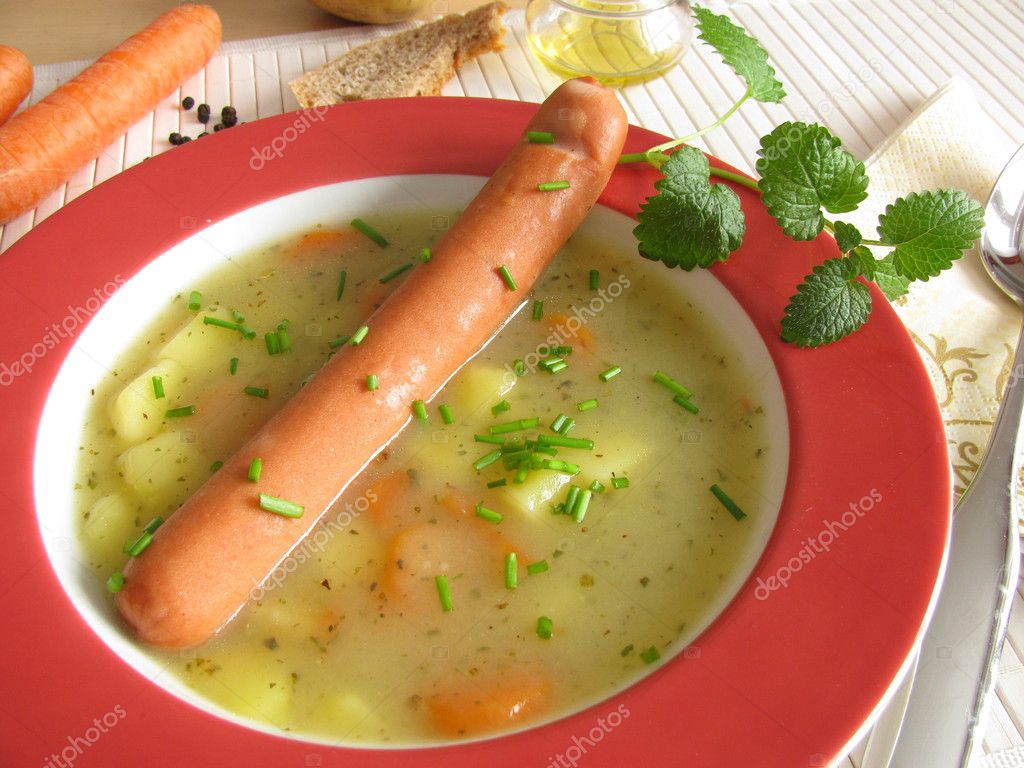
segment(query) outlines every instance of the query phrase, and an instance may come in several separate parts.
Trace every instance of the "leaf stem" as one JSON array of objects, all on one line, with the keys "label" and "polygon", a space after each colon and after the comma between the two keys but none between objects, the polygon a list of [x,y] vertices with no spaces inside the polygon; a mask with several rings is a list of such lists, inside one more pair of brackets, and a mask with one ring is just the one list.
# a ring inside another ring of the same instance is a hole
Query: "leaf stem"
[{"label": "leaf stem", "polygon": [[758,182],[745,176],[729,171],[711,166],[709,170],[711,176],[715,176],[741,185],[760,193]]},{"label": "leaf stem", "polygon": [[742,97],[737,101],[721,116],[713,123],[685,136],[658,145],[650,149],[647,153],[663,152],[673,149],[683,144],[691,141],[715,129],[720,126],[740,108],[752,95],[752,86],[748,86]]}]

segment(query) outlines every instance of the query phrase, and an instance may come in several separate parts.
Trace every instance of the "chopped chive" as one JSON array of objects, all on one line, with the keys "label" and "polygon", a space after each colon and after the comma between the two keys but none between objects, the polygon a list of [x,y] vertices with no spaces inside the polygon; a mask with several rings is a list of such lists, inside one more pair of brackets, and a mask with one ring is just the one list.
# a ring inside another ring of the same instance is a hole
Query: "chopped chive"
[{"label": "chopped chive", "polygon": [[563,423],[558,431],[558,434],[565,435],[574,427],[576,423],[573,418],[567,418]]},{"label": "chopped chive", "polygon": [[267,399],[269,396],[269,388],[264,388],[252,386],[246,386],[243,390],[245,394],[256,397]]},{"label": "chopped chive", "polygon": [[493,416],[496,416],[511,409],[511,403],[507,400],[503,400],[491,408],[491,412]]},{"label": "chopped chive", "polygon": [[553,144],[555,139],[553,133],[545,131],[528,131],[526,135],[529,143],[542,144]]},{"label": "chopped chive", "polygon": [[153,376],[151,380],[155,399],[161,399],[165,397],[165,393],[161,376]]},{"label": "chopped chive", "polygon": [[525,361],[521,359],[516,359],[513,364],[514,373],[518,376],[523,376],[526,372],[526,368]]},{"label": "chopped chive", "polygon": [[420,252],[420,259],[422,263],[427,263],[431,261],[432,257],[432,250],[428,247],[423,247]]},{"label": "chopped chive", "polygon": [[532,320],[538,321],[542,319],[543,315],[543,311],[544,301],[534,301],[532,309]]},{"label": "chopped chive", "polygon": [[477,517],[496,524],[501,523],[503,519],[503,515],[486,507],[481,502],[476,505],[475,513]]},{"label": "chopped chive", "polygon": [[613,366],[599,374],[600,381],[607,382],[621,373],[621,367],[617,366]]},{"label": "chopped chive", "polygon": [[517,588],[518,578],[518,571],[517,556],[515,552],[509,552],[505,558],[505,588],[511,590]]},{"label": "chopped chive", "polygon": [[523,466],[518,469],[516,474],[513,479],[513,484],[523,484],[527,477],[529,470],[529,466]]},{"label": "chopped chive", "polygon": [[559,181],[544,182],[537,185],[537,189],[540,191],[552,191],[566,189],[571,186],[569,180],[557,180]]},{"label": "chopped chive", "polygon": [[265,334],[265,343],[268,354],[272,356],[281,353],[281,348],[278,333],[272,332]]},{"label": "chopped chive", "polygon": [[581,468],[577,465],[572,463],[559,460],[549,459],[545,459],[540,462],[540,467],[563,473],[573,475],[578,474]]},{"label": "chopped chive", "polygon": [[160,516],[156,516],[147,524],[143,530],[147,533],[154,534],[160,527],[164,523],[164,519]]},{"label": "chopped chive", "polygon": [[710,488],[710,490],[718,500],[730,513],[737,521],[744,519],[746,515],[738,505],[729,497],[727,493],[716,484],[713,484]]},{"label": "chopped chive", "polygon": [[564,413],[560,413],[553,421],[549,427],[551,431],[558,433],[568,418]]},{"label": "chopped chive", "polygon": [[521,431],[537,427],[540,421],[539,418],[528,418],[496,425],[489,427],[489,433],[492,435],[504,434],[517,431]]},{"label": "chopped chive", "polygon": [[118,571],[111,574],[106,581],[106,587],[109,593],[115,594],[121,591],[125,583],[125,578],[122,572]]},{"label": "chopped chive", "polygon": [[566,345],[563,345],[550,348],[550,354],[555,355],[570,355],[573,351],[573,347]]},{"label": "chopped chive", "polygon": [[379,278],[379,283],[384,284],[399,276],[413,267],[412,262],[406,262],[406,263],[392,270]]},{"label": "chopped chive", "polygon": [[443,424],[448,425],[454,423],[455,419],[451,409],[446,403],[439,406],[439,411]]},{"label": "chopped chive", "polygon": [[210,469],[211,474],[214,473],[223,467],[224,462],[220,460],[212,462]]},{"label": "chopped chive", "polygon": [[509,291],[517,291],[517,284],[507,266],[503,265],[497,270],[500,276]]},{"label": "chopped chive", "polygon": [[536,575],[545,572],[549,570],[549,566],[546,560],[541,560],[527,565],[526,570],[528,575]]},{"label": "chopped chive", "polygon": [[556,446],[591,450],[595,447],[593,440],[582,438],[571,438],[558,435],[553,436],[547,435],[539,435],[537,438],[537,443],[542,446]]},{"label": "chopped chive", "polygon": [[345,287],[347,276],[346,270],[341,270],[339,273],[336,295],[336,300],[340,301],[343,295]]},{"label": "chopped chive", "polygon": [[224,320],[223,319],[207,315],[204,315],[203,320],[203,324],[239,331],[245,335],[250,330],[238,323]]},{"label": "chopped chive", "polygon": [[567,492],[566,499],[564,503],[564,511],[569,514],[571,513],[582,490],[582,489],[574,484],[571,484]]},{"label": "chopped chive", "polygon": [[240,311],[236,310],[232,310],[232,316],[237,323],[241,324],[245,322],[245,317]]},{"label": "chopped chive", "polygon": [[388,247],[389,243],[387,239],[371,226],[362,219],[357,217],[351,221],[351,226],[366,236],[383,249]]},{"label": "chopped chive", "polygon": [[624,477],[613,477],[611,481],[613,488],[618,489],[623,489],[629,487],[629,482],[628,478]]},{"label": "chopped chive", "polygon": [[595,269],[591,269],[589,272],[589,289],[592,291],[597,291],[600,286],[600,274],[599,270]]},{"label": "chopped chive", "polygon": [[285,328],[279,328],[277,335],[280,352],[286,352],[291,350],[291,345],[290,336]]},{"label": "chopped chive", "polygon": [[506,486],[507,484],[507,478],[500,478],[500,479],[489,482],[486,487],[490,489]]},{"label": "chopped chive", "polygon": [[415,400],[412,404],[412,410],[416,418],[424,422],[428,421],[429,417],[425,404],[423,400]]},{"label": "chopped chive", "polygon": [[640,658],[648,665],[658,661],[661,657],[660,653],[655,646],[652,646],[640,653]]},{"label": "chopped chive", "polygon": [[349,336],[344,336],[328,341],[328,346],[332,349],[336,349],[346,344],[349,340]]},{"label": "chopped chive", "polygon": [[234,357],[229,360],[229,371],[231,375],[235,375],[237,371],[239,362],[239,358]]},{"label": "chopped chive", "polygon": [[505,438],[496,436],[488,435],[475,434],[473,439],[477,442],[501,445],[505,443]]},{"label": "chopped chive", "polygon": [[255,330],[243,324],[240,324],[239,330],[245,338],[250,339],[255,338],[257,334]]},{"label": "chopped chive", "polygon": [[604,485],[599,481],[595,479],[590,486],[590,490],[596,493],[603,493],[606,489]]},{"label": "chopped chive", "polygon": [[661,371],[656,371],[653,377],[654,381],[664,386],[678,395],[684,398],[688,398],[692,396],[692,392],[669,376]]},{"label": "chopped chive", "polygon": [[591,490],[587,489],[582,491],[579,495],[572,511],[572,516],[575,522],[582,522],[585,517],[588,508],[593,494]]},{"label": "chopped chive", "polygon": [[568,368],[568,364],[563,360],[559,360],[558,362],[552,365],[546,369],[550,374],[555,374],[560,372]]},{"label": "chopped chive", "polygon": [[441,606],[444,612],[450,612],[453,608],[453,604],[452,597],[447,575],[442,574],[435,577],[435,582]]},{"label": "chopped chive", "polygon": [[583,412],[591,410],[598,407],[598,401],[595,397],[581,402],[577,404],[578,411]]},{"label": "chopped chive", "polygon": [[188,309],[194,312],[200,310],[202,300],[200,292],[194,290],[190,292],[188,304]]},{"label": "chopped chive", "polygon": [[553,634],[553,622],[548,616],[542,616],[537,619],[536,634],[542,639],[550,639]]},{"label": "chopped chive", "polygon": [[699,411],[699,407],[691,401],[691,400],[680,395],[673,396],[673,402],[679,405],[692,414],[697,414]]},{"label": "chopped chive", "polygon": [[261,508],[279,515],[291,518],[298,518],[302,516],[304,509],[302,505],[262,493],[259,496],[259,503]]},{"label": "chopped chive", "polygon": [[366,377],[366,386],[368,391],[376,391],[379,387],[379,377],[375,374],[371,374]]},{"label": "chopped chive", "polygon": [[154,535],[148,531],[144,531],[136,540],[127,542],[123,548],[123,552],[133,557],[139,556],[150,544]]},{"label": "chopped chive", "polygon": [[366,337],[369,330],[367,325],[363,325],[353,334],[349,341],[350,345],[359,345]]},{"label": "chopped chive", "polygon": [[167,410],[165,412],[165,418],[177,418],[190,416],[196,413],[196,405],[189,405]]},{"label": "chopped chive", "polygon": [[540,361],[538,365],[546,370],[550,371],[551,368],[565,361],[562,358],[557,356],[551,356],[553,357],[548,357]]},{"label": "chopped chive", "polygon": [[262,470],[262,459],[258,457],[252,459],[248,471],[247,477],[250,482],[258,482],[260,478]]},{"label": "chopped chive", "polygon": [[476,460],[473,464],[475,470],[479,471],[483,469],[497,461],[501,458],[502,453],[500,450],[496,450],[483,456]]}]

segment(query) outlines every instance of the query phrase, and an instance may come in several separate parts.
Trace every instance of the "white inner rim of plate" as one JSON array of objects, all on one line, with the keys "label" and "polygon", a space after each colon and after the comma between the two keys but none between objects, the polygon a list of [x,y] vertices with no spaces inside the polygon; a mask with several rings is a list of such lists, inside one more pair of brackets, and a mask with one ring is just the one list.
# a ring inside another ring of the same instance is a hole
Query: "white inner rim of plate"
[{"label": "white inner rim of plate", "polygon": [[[197,695],[129,636],[119,619],[103,583],[83,561],[78,549],[73,481],[79,458],[79,429],[91,404],[90,390],[112,369],[120,353],[170,296],[187,290],[206,274],[222,267],[231,257],[308,230],[319,224],[395,210],[458,210],[465,207],[485,181],[476,176],[412,175],[358,180],[317,187],[260,204],[206,227],[151,261],[113,295],[83,330],[57,375],[45,405],[39,427],[34,462],[34,487],[38,519],[47,552],[61,583],[78,612],[115,654],[152,682],[194,706],[244,726],[307,742],[338,745],[330,740],[288,734],[234,714]],[[732,340],[742,370],[749,371],[762,399],[774,450],[768,452],[761,512],[744,523],[758,526],[750,559],[725,582],[721,599],[704,622],[689,628],[676,647],[682,650],[721,613],[747,579],[772,532],[783,497],[788,470],[789,430],[783,391],[771,357],[747,314],[716,278],[701,270],[689,273],[640,262],[633,269],[655,269],[701,311],[716,318]],[[595,206],[581,229],[625,253],[635,253],[632,218],[602,206]]]}]

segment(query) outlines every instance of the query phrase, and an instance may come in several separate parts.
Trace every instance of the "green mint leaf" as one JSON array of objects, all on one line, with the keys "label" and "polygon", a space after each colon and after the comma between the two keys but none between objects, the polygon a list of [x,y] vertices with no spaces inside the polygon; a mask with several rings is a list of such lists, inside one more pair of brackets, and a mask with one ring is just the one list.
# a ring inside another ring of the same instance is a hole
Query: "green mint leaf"
[{"label": "green mint leaf", "polygon": [[980,235],[983,222],[983,207],[964,192],[957,190],[937,190],[910,194],[893,202],[879,218],[878,232],[883,243],[894,246],[893,263],[897,273],[912,280],[928,280],[947,268],[967,250]]},{"label": "green mint leaf", "polygon": [[834,235],[838,246],[841,252],[845,254],[848,253],[861,244],[863,238],[861,233],[854,225],[841,221],[836,221],[834,227]]},{"label": "green mint leaf", "polygon": [[858,274],[868,280],[874,280],[877,270],[878,262],[868,247],[860,245],[851,249],[848,255],[852,263],[856,266]]},{"label": "green mint leaf", "polygon": [[761,139],[757,169],[762,178],[760,186],[764,203],[787,235],[798,240],[811,240],[820,233],[824,225],[823,207],[833,213],[852,211],[865,198],[868,181],[863,163],[840,147],[841,141],[824,127],[816,124],[785,122]]},{"label": "green mint leaf", "polygon": [[782,339],[803,347],[814,347],[834,342],[854,332],[866,322],[871,310],[871,299],[869,289],[858,280],[860,265],[858,261],[850,258],[833,258],[814,268],[791,298],[782,321]]},{"label": "green mint leaf", "polygon": [[875,268],[873,280],[891,302],[907,294],[911,280],[897,272],[894,262],[894,254],[890,254],[884,258],[875,262]]},{"label": "green mint leaf", "polygon": [[673,153],[660,169],[665,176],[654,184],[658,194],[649,198],[642,204],[634,234],[638,240],[641,256],[673,267],[678,266],[688,271],[698,266],[707,267],[718,261],[723,261],[740,246],[745,232],[745,222],[738,195],[725,184],[710,184],[709,164],[705,155],[696,148],[686,146]]},{"label": "green mint leaf", "polygon": [[698,37],[717,51],[723,59],[747,84],[752,98],[762,102],[779,102],[786,95],[781,83],[776,77],[775,71],[768,62],[767,52],[741,27],[734,24],[727,16],[718,15],[703,7],[695,6],[694,12],[697,19]]}]

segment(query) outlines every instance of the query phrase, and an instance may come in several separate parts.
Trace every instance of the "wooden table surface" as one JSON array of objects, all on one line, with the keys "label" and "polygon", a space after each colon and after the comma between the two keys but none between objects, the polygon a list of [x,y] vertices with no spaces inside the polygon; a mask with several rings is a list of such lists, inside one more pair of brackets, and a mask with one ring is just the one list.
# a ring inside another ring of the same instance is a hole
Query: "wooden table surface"
[{"label": "wooden table surface", "polygon": [[[0,1],[0,43],[19,47],[35,65],[71,60],[96,58],[144,26],[163,11],[180,4],[174,0],[120,0],[86,3],[81,0],[35,0],[28,2]],[[208,0],[222,18],[224,41],[328,29],[352,24],[319,9],[307,0]],[[430,0],[419,15],[425,18],[451,12],[463,12],[482,4],[484,0]],[[525,7],[525,0],[505,0],[510,7]]]}]

